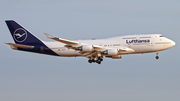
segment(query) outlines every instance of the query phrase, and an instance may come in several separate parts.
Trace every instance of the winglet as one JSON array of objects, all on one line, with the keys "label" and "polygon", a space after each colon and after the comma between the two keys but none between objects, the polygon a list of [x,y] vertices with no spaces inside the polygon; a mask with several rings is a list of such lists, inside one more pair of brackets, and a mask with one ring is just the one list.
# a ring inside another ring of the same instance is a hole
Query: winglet
[{"label": "winglet", "polygon": [[52,38],[54,37],[46,33],[43,33],[46,37],[51,39]]}]

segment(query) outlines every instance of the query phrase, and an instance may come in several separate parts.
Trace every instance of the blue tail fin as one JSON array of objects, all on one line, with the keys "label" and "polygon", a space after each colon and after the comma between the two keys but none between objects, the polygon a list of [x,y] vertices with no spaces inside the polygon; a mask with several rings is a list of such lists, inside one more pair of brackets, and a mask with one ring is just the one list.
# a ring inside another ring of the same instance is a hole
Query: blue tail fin
[{"label": "blue tail fin", "polygon": [[24,28],[19,24],[13,20],[8,20],[6,21],[5,21],[8,27],[15,42],[15,43],[20,44],[30,44],[37,43],[35,44],[42,43],[40,39],[39,39],[27,30]]},{"label": "blue tail fin", "polygon": [[5,21],[9,29],[14,40],[16,44],[19,44],[29,46],[33,46],[33,48],[29,48],[17,47],[18,51],[19,50],[25,51],[38,53],[45,54],[58,56],[58,54],[57,54],[49,48],[39,39],[27,30],[21,26],[21,25],[16,22],[12,20],[9,20]]}]

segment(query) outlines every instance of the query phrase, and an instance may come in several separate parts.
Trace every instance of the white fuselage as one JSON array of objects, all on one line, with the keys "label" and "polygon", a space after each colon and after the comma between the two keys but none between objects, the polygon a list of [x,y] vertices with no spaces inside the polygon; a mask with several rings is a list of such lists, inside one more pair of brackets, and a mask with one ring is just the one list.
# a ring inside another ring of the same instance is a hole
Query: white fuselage
[{"label": "white fuselage", "polygon": [[[148,35],[135,35],[123,36],[110,38],[104,39],[86,40],[78,40],[78,42],[83,43],[90,44],[88,45],[93,45],[102,46],[106,48],[106,49],[103,50],[114,48],[116,48],[117,49],[121,47],[125,47],[130,48],[134,50],[134,52],[128,54],[148,53],[153,52],[158,52],[164,50],[165,50],[174,46],[175,44],[175,42],[165,37],[164,37],[160,34],[150,34]],[[58,42],[42,42],[46,45],[53,51],[60,56],[69,57],[82,56],[79,52],[72,49],[67,49],[69,48],[64,47],[65,44]],[[123,53],[119,55],[127,54],[128,53]]]}]

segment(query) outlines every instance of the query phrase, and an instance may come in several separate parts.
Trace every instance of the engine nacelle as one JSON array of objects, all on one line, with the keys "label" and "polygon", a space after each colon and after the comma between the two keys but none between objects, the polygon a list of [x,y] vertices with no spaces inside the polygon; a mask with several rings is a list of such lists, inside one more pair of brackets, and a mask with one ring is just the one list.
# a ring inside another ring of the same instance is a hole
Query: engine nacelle
[{"label": "engine nacelle", "polygon": [[115,56],[106,56],[106,57],[114,59],[121,59],[122,57],[122,55],[117,55]]},{"label": "engine nacelle", "polygon": [[103,51],[102,54],[110,56],[117,56],[118,54],[118,50],[116,49],[110,49]]},{"label": "engine nacelle", "polygon": [[81,46],[76,48],[76,50],[85,51],[85,52],[89,52],[93,51],[93,46],[91,45],[83,45]]}]

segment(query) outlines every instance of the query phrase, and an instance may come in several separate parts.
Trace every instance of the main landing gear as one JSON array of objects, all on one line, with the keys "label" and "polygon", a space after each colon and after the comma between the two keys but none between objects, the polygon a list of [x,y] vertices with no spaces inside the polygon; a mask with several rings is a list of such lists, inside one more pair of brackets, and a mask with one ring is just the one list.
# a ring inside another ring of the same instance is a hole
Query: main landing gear
[{"label": "main landing gear", "polygon": [[95,63],[102,64],[100,63],[104,60],[100,57],[99,56],[96,60],[94,59],[89,59],[88,62],[91,63]]},{"label": "main landing gear", "polygon": [[159,55],[158,57],[159,52],[159,50],[156,54],[156,57],[154,58],[159,59]]}]

